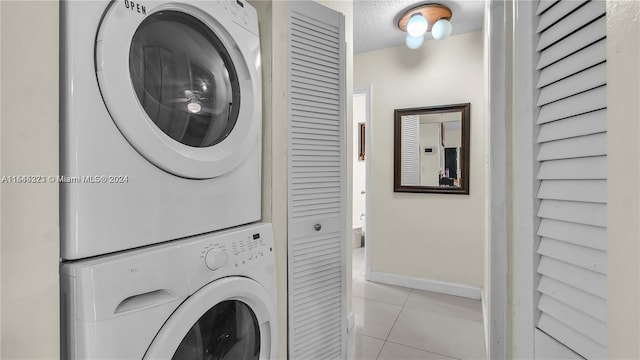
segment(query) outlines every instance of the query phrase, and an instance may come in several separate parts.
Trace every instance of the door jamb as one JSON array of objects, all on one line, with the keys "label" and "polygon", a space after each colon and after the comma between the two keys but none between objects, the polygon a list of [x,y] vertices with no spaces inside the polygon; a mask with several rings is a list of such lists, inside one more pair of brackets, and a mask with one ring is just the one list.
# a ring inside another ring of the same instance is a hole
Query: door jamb
[{"label": "door jamb", "polygon": [[534,90],[536,82],[535,64],[538,59],[533,47],[536,36],[534,25],[534,1],[517,1],[514,5],[514,58],[513,119],[512,138],[517,145],[512,148],[513,164],[513,243],[511,254],[513,260],[511,277],[513,300],[512,310],[513,358],[535,358],[535,338],[534,334],[536,313],[535,271],[537,239],[535,232],[537,227],[536,212],[537,205],[536,194],[539,183],[536,179],[538,167],[535,157],[537,146],[535,141],[537,129],[534,119],[538,116],[535,104],[536,91]]},{"label": "door jamb", "polygon": [[370,224],[371,208],[369,195],[370,193],[371,165],[371,136],[372,132],[371,128],[373,125],[371,120],[372,108],[372,83],[366,84],[358,84],[354,85],[353,94],[365,94],[366,101],[365,122],[365,195],[365,224],[364,228],[365,238],[365,251],[365,279],[369,279],[371,270],[370,259],[370,251],[371,239]]},{"label": "door jamb", "polygon": [[508,328],[509,315],[508,238],[508,223],[510,207],[508,203],[509,179],[507,168],[509,158],[507,154],[509,147],[507,132],[508,127],[507,104],[510,77],[507,68],[510,57],[506,50],[512,48],[506,44],[507,9],[505,0],[487,0],[485,14],[486,18],[485,23],[485,43],[488,47],[487,52],[487,103],[488,135],[489,140],[487,148],[489,173],[487,177],[488,181],[486,188],[488,192],[487,231],[488,247],[486,256],[488,257],[487,292],[486,306],[489,317],[484,321],[489,322],[487,329],[487,359],[511,359]]}]

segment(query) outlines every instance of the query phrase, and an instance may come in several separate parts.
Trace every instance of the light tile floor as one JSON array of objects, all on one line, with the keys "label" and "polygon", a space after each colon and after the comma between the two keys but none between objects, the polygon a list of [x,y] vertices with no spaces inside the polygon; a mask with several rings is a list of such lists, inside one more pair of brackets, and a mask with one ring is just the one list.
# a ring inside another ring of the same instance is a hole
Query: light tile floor
[{"label": "light tile floor", "polygon": [[407,359],[485,359],[482,309],[480,301],[471,299],[382,284],[366,281],[364,277],[364,248],[353,249],[353,271],[352,304],[356,322],[356,328],[351,351],[354,359],[402,360]]}]

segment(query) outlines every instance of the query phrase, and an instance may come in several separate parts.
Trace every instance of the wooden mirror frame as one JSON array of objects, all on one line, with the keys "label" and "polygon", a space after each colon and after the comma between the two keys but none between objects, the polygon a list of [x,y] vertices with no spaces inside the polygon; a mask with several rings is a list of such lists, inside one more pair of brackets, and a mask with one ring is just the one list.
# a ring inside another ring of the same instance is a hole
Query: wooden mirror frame
[{"label": "wooden mirror frame", "polygon": [[[395,109],[394,112],[395,123],[394,128],[394,192],[456,194],[465,195],[469,195],[470,169],[470,103],[433,106],[416,108]],[[438,114],[451,112],[461,112],[461,139],[462,147],[460,157],[462,176],[459,182],[460,186],[456,187],[424,186],[408,185],[401,185],[401,156],[402,149],[401,142],[402,116],[409,115]]]}]

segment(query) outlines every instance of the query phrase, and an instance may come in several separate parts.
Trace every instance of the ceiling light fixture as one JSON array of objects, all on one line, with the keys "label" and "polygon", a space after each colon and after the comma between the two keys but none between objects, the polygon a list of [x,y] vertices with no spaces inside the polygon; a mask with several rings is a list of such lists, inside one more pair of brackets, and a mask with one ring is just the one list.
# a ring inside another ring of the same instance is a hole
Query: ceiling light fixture
[{"label": "ceiling light fixture", "polygon": [[408,48],[415,49],[420,47],[424,41],[424,36],[426,32],[431,31],[434,39],[439,40],[445,39],[451,34],[452,28],[450,21],[452,14],[451,9],[445,5],[437,4],[425,4],[410,9],[403,14],[398,23],[398,27],[403,31],[407,31],[407,37],[405,41]]},{"label": "ceiling light fixture", "polygon": [[405,42],[406,46],[411,49],[416,49],[420,47],[423,43],[424,41],[424,37],[423,35],[416,37],[410,36],[412,35],[407,35]]}]

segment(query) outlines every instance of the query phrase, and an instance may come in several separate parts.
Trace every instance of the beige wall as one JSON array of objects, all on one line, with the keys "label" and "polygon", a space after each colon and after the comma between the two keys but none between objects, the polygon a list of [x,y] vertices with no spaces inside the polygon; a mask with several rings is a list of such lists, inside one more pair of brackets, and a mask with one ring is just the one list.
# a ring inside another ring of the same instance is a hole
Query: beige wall
[{"label": "beige wall", "polygon": [[636,359],[640,358],[640,174],[640,127],[638,121],[640,117],[640,24],[640,1],[607,1],[607,8],[607,164],[607,217],[608,315],[608,359]]},{"label": "beige wall", "polygon": [[[58,268],[59,244],[58,217],[58,188],[56,184],[12,184],[4,183],[0,186],[2,199],[0,220],[1,226],[1,348],[0,359],[54,359],[59,357],[59,305]],[[2,176],[21,175],[56,175],[58,171],[58,1],[1,1],[1,105],[0,119]]]},{"label": "beige wall", "polygon": [[[263,221],[272,222],[274,231],[278,297],[278,359],[286,359],[287,355],[287,149],[287,40],[288,33],[287,22],[287,1],[250,0],[251,5],[257,8],[260,28],[263,75],[263,174],[262,217]],[[347,50],[347,123],[351,123],[351,108],[353,88],[352,73],[352,1],[319,1],[324,5],[345,14]],[[345,245],[347,249],[347,288],[349,292],[347,298],[350,302],[351,256],[351,216],[347,215]],[[352,147],[352,129],[347,125],[347,139],[346,150]],[[348,206],[346,214],[351,213],[351,188],[347,192]],[[349,160],[346,165],[348,170],[353,164]]]},{"label": "beige wall", "polygon": [[[366,216],[370,224],[370,262],[372,271],[480,287],[483,285],[483,268],[485,228],[485,142],[483,40],[481,31],[449,37],[446,41],[427,41],[419,50],[413,51],[403,46],[355,55],[354,79],[357,84],[372,84],[373,90],[372,100],[373,104],[371,144],[371,179],[368,197],[372,211]],[[471,167],[470,196],[393,193],[393,109],[459,103],[471,102]]]}]

